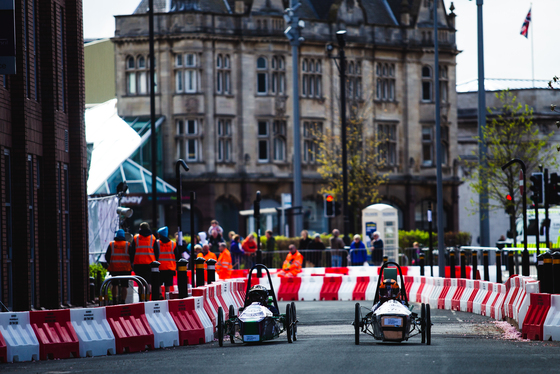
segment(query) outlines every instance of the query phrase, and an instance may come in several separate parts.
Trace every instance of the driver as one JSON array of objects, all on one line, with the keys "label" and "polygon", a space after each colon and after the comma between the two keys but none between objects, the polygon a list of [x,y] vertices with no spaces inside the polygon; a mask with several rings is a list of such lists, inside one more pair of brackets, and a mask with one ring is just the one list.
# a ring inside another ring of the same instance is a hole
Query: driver
[{"label": "driver", "polygon": [[278,309],[274,306],[273,302],[272,297],[269,297],[269,292],[267,288],[260,284],[251,287],[248,294],[248,299],[250,303],[257,303],[268,308],[274,315],[278,315],[279,313]]},{"label": "driver", "polygon": [[[389,300],[400,300],[400,288],[398,284],[395,280],[391,279],[386,279],[380,284],[379,289],[379,301],[373,308],[373,312],[381,305],[385,302]],[[405,302],[401,301],[403,304]]]}]

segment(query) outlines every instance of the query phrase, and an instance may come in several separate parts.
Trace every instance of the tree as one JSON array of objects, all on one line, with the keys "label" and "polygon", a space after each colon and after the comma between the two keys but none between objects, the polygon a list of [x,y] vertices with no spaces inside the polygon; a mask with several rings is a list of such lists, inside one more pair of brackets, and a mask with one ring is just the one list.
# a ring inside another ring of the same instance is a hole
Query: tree
[{"label": "tree", "polygon": [[[377,134],[373,131],[368,131],[366,124],[366,113],[369,107],[356,100],[349,100],[348,117],[346,129],[347,149],[348,191],[348,200],[350,211],[356,213],[349,216],[354,229],[361,218],[361,209],[380,200],[378,189],[381,184],[385,183],[387,174],[382,172],[385,162],[383,158],[383,146],[384,134]],[[315,156],[319,166],[318,171],[326,183],[319,192],[332,194],[337,202],[342,202],[343,196],[342,149],[341,137],[334,134],[332,130],[326,128],[325,132],[315,131],[317,152]],[[364,102],[371,102],[371,100],[364,100]]]},{"label": "tree", "polygon": [[[548,142],[554,133],[541,133],[539,125],[533,122],[533,110],[527,105],[522,105],[512,93],[508,91],[495,93],[501,104],[500,108],[487,108],[491,120],[484,130],[482,139],[475,137],[479,144],[485,142],[487,149],[487,168],[475,162],[470,164],[473,171],[472,179],[470,185],[476,193],[481,193],[483,186],[480,177],[485,176],[488,183],[488,209],[513,209],[511,223],[515,224],[515,219],[522,208],[522,201],[519,184],[520,167],[515,163],[504,171],[500,168],[514,157],[520,159],[525,163],[527,172],[525,188],[529,188],[529,177],[531,173],[539,171],[538,165],[549,166],[556,165],[556,159]],[[478,211],[478,202],[470,201],[474,209]],[[512,201],[507,199],[508,193],[512,197]]]}]

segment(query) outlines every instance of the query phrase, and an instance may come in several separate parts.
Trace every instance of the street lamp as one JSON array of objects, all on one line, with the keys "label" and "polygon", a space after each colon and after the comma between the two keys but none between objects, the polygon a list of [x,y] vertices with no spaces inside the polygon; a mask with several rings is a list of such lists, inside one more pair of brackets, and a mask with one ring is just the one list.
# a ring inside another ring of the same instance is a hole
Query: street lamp
[{"label": "street lamp", "polygon": [[302,216],[301,213],[302,201],[301,160],[301,146],[300,123],[299,92],[299,80],[298,69],[299,65],[298,48],[301,43],[304,40],[300,33],[304,27],[304,21],[299,19],[294,13],[301,5],[297,0],[292,0],[291,7],[286,9],[283,16],[285,21],[289,26],[284,32],[292,47],[293,92],[292,90],[293,104],[293,193],[294,197],[293,201],[294,215],[294,231],[297,235],[303,228]]}]

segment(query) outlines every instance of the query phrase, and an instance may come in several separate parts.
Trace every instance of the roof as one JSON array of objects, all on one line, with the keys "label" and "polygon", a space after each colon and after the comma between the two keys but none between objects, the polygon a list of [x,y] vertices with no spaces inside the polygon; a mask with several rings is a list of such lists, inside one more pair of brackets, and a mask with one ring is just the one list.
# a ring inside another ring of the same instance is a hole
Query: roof
[{"label": "roof", "polygon": [[[155,13],[177,12],[186,11],[195,11],[219,13],[230,13],[229,5],[226,0],[154,0],[154,9]],[[141,0],[133,14],[143,14],[148,12],[149,6],[149,0]]]},{"label": "roof", "polygon": [[[549,89],[549,80],[541,80],[519,79],[500,79],[486,78],[484,81],[484,87],[486,92],[496,91],[511,90],[536,89]],[[462,83],[456,85],[456,89],[458,93],[478,92],[478,79],[477,79]]]}]

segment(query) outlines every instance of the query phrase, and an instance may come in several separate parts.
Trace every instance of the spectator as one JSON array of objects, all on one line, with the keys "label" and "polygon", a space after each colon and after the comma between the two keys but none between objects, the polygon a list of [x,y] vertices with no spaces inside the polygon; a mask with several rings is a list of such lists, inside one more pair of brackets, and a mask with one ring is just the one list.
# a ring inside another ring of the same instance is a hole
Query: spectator
[{"label": "spectator", "polygon": [[165,287],[165,292],[170,293],[170,288],[173,284],[173,279],[176,274],[176,261],[181,257],[177,244],[168,238],[168,227],[164,226],[158,230],[159,237],[158,242],[160,252],[159,261],[161,264],[159,268],[162,283]]},{"label": "spectator", "polygon": [[350,246],[351,257],[351,261],[352,265],[363,265],[367,260],[367,251],[365,245],[361,240],[360,235],[356,234],[353,239],[354,239]]},{"label": "spectator", "polygon": [[280,272],[278,274],[279,277],[285,277],[283,276],[290,277],[297,276],[297,274],[302,272],[303,257],[298,251],[295,245],[291,244],[289,247],[290,252],[288,254]]},{"label": "spectator", "polygon": [[321,262],[323,252],[326,248],[322,240],[321,239],[320,234],[316,233],[313,240],[309,242],[307,249],[312,250],[307,256],[309,261],[315,266],[319,266]]},{"label": "spectator", "polygon": [[220,279],[230,279],[232,271],[232,258],[230,252],[227,248],[227,244],[223,242],[219,244],[220,257],[219,255],[218,261],[216,265],[216,272]]},{"label": "spectator", "polygon": [[211,251],[217,253],[219,252],[219,244],[224,241],[223,240],[222,236],[218,233],[218,230],[212,230],[212,232],[209,238],[208,242],[211,248]]},{"label": "spectator", "polygon": [[[131,265],[134,256],[131,256],[129,249],[130,245],[126,240],[124,230],[118,229],[113,240],[108,247],[105,256],[106,261],[109,264],[108,269],[112,276],[130,276],[132,268]],[[111,286],[114,304],[124,304],[126,300],[128,287],[128,280],[119,280],[119,281],[111,283]],[[119,301],[115,296],[119,295]]]},{"label": "spectator", "polygon": [[148,293],[151,294],[151,285],[152,281],[151,276],[151,263],[158,260],[159,256],[159,247],[154,235],[152,235],[149,224],[146,222],[142,222],[139,227],[139,233],[134,236],[131,251],[131,255],[134,259],[134,270],[135,274],[145,279],[148,283]]},{"label": "spectator", "polygon": [[412,264],[415,265],[417,264],[419,260],[419,256],[421,252],[421,250],[420,246],[418,242],[414,242],[413,244],[412,259]]},{"label": "spectator", "polygon": [[334,229],[332,233],[333,236],[330,239],[330,244],[332,256],[331,267],[342,267],[342,252],[339,250],[344,250],[345,246],[343,241],[339,236],[340,234],[338,229]]},{"label": "spectator", "polygon": [[374,231],[372,238],[372,262],[377,266],[381,265],[383,261],[383,242],[380,238],[378,233]]},{"label": "spectator", "polygon": [[253,258],[251,257],[254,257],[257,250],[257,244],[255,238],[253,234],[249,234],[246,239],[242,242],[242,247],[247,257],[247,262],[249,266],[252,266],[253,262]]},{"label": "spectator", "polygon": [[308,249],[309,245],[313,240],[308,236],[308,232],[307,230],[303,230],[302,232],[301,230],[301,239],[300,239],[298,248],[299,250],[303,250]]},{"label": "spectator", "polygon": [[220,237],[223,236],[223,230],[221,226],[219,226],[219,222],[216,220],[212,220],[211,223],[211,225],[208,230],[208,235],[210,236],[212,235],[212,231],[217,231]]},{"label": "spectator", "polygon": [[232,241],[230,245],[230,252],[232,255],[232,264],[235,269],[239,269],[240,267],[241,259],[245,252],[242,248],[240,242],[240,236],[236,234],[236,235],[233,236]]},{"label": "spectator", "polygon": [[[210,248],[208,244],[204,244],[202,247],[202,252],[197,255],[197,257],[201,257],[205,259],[206,260],[213,259],[217,261],[217,257],[216,256],[214,253],[210,251]],[[207,264],[205,262],[204,266],[205,270],[207,268]]]},{"label": "spectator", "polygon": [[266,230],[265,235],[267,240],[266,241],[266,246],[265,250],[263,254],[263,264],[269,268],[273,267],[272,266],[273,253],[275,250],[276,244],[275,239],[273,236],[273,232],[270,230]]},{"label": "spectator", "polygon": [[233,239],[233,237],[237,234],[233,231],[230,231],[228,234],[229,239],[230,243]]}]

